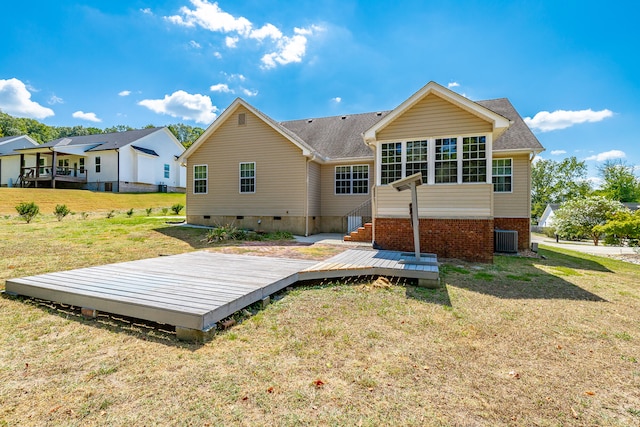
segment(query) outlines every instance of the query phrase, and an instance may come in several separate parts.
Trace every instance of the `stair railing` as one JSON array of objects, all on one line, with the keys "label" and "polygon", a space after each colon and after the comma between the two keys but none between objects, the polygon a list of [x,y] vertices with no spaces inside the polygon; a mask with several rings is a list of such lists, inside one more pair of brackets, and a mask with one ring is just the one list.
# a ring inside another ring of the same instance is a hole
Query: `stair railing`
[{"label": "stair railing", "polygon": [[347,235],[352,232],[363,226],[367,223],[372,221],[372,202],[370,197],[363,203],[359,206],[348,213],[343,217],[343,224],[346,223],[346,233]]}]

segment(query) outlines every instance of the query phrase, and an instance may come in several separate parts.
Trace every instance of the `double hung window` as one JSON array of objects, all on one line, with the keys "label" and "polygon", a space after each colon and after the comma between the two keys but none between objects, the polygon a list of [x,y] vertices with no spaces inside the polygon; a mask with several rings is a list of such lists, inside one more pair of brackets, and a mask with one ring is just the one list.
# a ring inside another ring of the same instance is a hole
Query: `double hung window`
[{"label": "double hung window", "polygon": [[208,165],[194,165],[194,191],[193,189],[194,194],[207,194],[208,170]]},{"label": "double hung window", "polygon": [[494,159],[492,163],[492,180],[494,188],[494,192],[512,192],[512,159]]},{"label": "double hung window", "polygon": [[256,166],[255,162],[241,162],[239,167],[240,179],[240,193],[255,193],[255,186],[256,182],[255,167]]},{"label": "double hung window", "polygon": [[347,166],[335,166],[335,194],[368,194],[369,182],[369,165],[351,165]]}]

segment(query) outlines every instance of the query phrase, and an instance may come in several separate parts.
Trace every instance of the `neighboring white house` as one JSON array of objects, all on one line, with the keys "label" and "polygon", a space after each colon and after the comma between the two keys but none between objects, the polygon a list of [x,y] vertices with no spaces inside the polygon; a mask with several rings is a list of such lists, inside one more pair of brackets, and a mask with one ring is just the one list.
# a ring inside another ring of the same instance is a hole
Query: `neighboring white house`
[{"label": "neighboring white house", "polygon": [[[28,136],[23,135],[21,136],[12,136],[0,138],[0,186],[6,187],[15,185],[20,174],[21,160],[20,153],[15,150],[37,146],[37,142]],[[35,156],[22,157],[25,163],[21,166],[36,166]]]},{"label": "neighboring white house", "polygon": [[31,187],[74,188],[114,192],[154,192],[158,191],[185,192],[186,169],[176,160],[186,149],[167,128],[163,127],[134,130],[123,132],[61,138],[33,147],[18,150],[21,156],[35,155],[36,159],[34,167],[22,167],[20,185]]},{"label": "neighboring white house", "polygon": [[554,203],[556,204],[547,204],[545,209],[538,222],[538,227],[552,227],[555,214],[555,211],[559,208],[560,204]]}]

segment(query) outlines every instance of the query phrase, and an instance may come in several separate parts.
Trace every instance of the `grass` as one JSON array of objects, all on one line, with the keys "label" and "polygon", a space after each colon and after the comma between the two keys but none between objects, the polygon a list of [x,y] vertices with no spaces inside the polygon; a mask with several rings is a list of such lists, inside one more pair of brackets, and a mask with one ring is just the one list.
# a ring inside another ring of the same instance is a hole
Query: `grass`
[{"label": "grass", "polygon": [[169,207],[177,203],[185,204],[185,195],[178,193],[117,193],[95,192],[83,190],[59,190],[27,188],[28,189],[0,187],[0,215],[16,215],[15,206],[22,202],[34,202],[39,206],[41,214],[52,214],[57,204],[65,204],[74,213],[87,212],[107,212],[111,210],[124,211],[129,209],[142,210],[151,207],[157,210],[162,207]]},{"label": "grass", "polygon": [[[23,298],[0,298],[0,425],[346,425],[414,425],[543,426],[576,425],[624,426],[640,424],[640,346],[637,327],[640,322],[640,266],[541,246],[547,260],[497,255],[493,266],[453,262],[442,267],[445,287],[434,290],[414,287],[411,282],[351,280],[304,283],[276,297],[275,302],[260,312],[255,306],[235,316],[237,323],[202,345],[177,342],[168,327],[103,315],[93,321],[81,319],[77,309]],[[163,220],[138,216],[127,218],[123,213],[109,220],[101,216],[56,220],[52,214],[27,225],[14,218],[0,221],[0,279],[204,248],[204,230],[167,226]],[[335,251],[275,244],[274,249],[302,256],[327,257]],[[214,249],[267,255],[275,253],[265,245],[219,246]]]}]

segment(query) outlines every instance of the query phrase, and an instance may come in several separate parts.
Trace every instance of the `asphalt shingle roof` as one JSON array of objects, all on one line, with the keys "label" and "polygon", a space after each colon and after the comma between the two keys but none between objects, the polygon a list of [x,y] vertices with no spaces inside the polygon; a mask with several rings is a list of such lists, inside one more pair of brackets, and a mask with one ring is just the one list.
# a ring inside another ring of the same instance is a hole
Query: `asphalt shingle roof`
[{"label": "asphalt shingle roof", "polygon": [[71,140],[64,146],[85,145],[96,145],[87,151],[99,151],[115,149],[125,146],[137,140],[161,129],[161,127],[151,128],[104,134],[100,134],[81,136],[77,136],[61,138],[39,145],[38,148],[43,147],[53,147],[59,144],[65,140]]},{"label": "asphalt shingle roof", "polygon": [[328,117],[281,122],[280,124],[296,134],[316,150],[323,156],[332,159],[367,157],[373,157],[373,151],[363,142],[362,133],[371,127],[389,113],[388,111],[380,112]]},{"label": "asphalt shingle roof", "polygon": [[[390,111],[377,112],[297,120],[281,122],[278,124],[292,132],[323,156],[330,159],[337,159],[361,157],[373,157],[373,153],[363,141],[362,134],[389,113]],[[478,104],[512,121],[511,125],[493,144],[493,150],[518,150],[522,149],[542,151],[543,147],[522,119],[508,99],[502,98],[493,100],[477,101]]]}]

